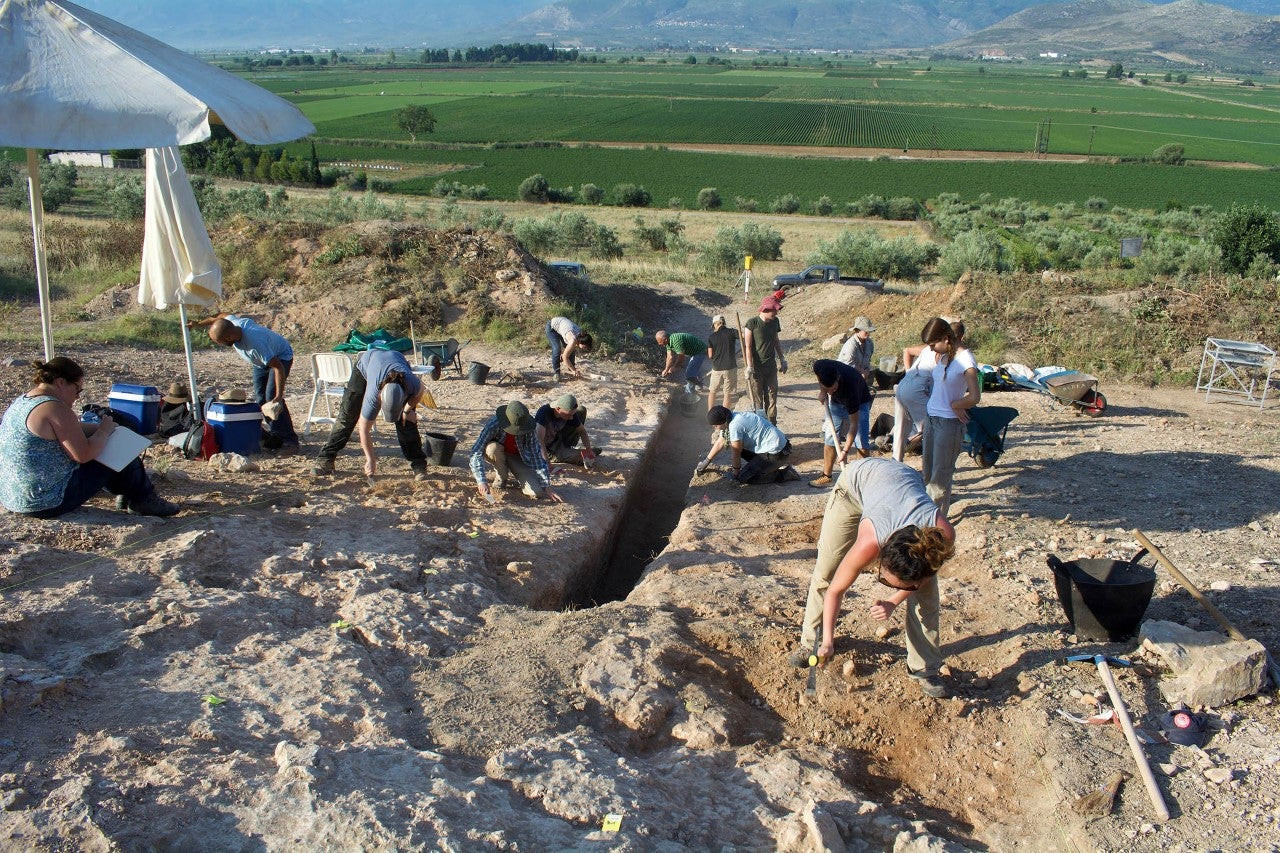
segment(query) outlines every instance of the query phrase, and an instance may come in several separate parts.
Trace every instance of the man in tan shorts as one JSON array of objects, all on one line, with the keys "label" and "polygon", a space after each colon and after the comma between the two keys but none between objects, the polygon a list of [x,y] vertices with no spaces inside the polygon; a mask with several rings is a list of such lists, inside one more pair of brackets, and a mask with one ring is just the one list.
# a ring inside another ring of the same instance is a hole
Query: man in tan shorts
[{"label": "man in tan shorts", "polygon": [[713,317],[713,331],[709,337],[707,354],[712,366],[708,399],[708,412],[717,404],[717,396],[722,395],[721,405],[732,410],[737,394],[738,375],[737,356],[738,334],[727,327],[724,315],[718,314]]}]

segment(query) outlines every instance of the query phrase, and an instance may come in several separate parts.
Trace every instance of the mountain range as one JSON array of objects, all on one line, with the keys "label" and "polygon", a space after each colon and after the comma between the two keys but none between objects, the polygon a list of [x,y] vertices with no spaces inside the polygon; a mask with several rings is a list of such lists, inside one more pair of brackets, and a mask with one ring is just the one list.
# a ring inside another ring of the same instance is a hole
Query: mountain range
[{"label": "mountain range", "polygon": [[1274,57],[1280,17],[1280,0],[1222,0],[1217,5],[1195,0],[1151,4],[1138,0],[1082,0],[1048,3],[1038,0],[557,0],[472,0],[468,3],[447,3],[437,0],[225,0],[215,6],[188,6],[167,0],[81,0],[82,5],[186,49],[247,49],[279,47],[349,51],[368,46],[407,48],[485,45],[497,42],[534,41],[591,48],[687,50],[699,47],[750,47],[781,50],[821,49],[844,51],[937,47],[961,51],[999,43],[1018,50],[1038,50],[1055,44],[1070,52],[1140,52],[1179,54],[1194,62],[1258,64]]}]

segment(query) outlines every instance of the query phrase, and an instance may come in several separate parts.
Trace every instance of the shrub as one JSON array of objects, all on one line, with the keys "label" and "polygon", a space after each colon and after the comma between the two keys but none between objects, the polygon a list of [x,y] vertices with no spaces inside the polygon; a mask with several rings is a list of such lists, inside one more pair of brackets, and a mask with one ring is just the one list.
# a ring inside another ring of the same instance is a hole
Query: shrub
[{"label": "shrub", "polygon": [[1174,143],[1169,143],[1156,149],[1152,155],[1152,159],[1161,164],[1168,165],[1183,165],[1185,162],[1185,148],[1182,144]]},{"label": "shrub", "polygon": [[540,174],[535,174],[524,179],[519,186],[517,193],[518,197],[521,201],[537,203],[548,203],[550,187],[546,178]]},{"label": "shrub", "polygon": [[111,183],[104,192],[104,202],[110,218],[124,220],[141,219],[145,213],[145,189],[140,178],[126,178]]},{"label": "shrub", "polygon": [[669,209],[684,209],[684,202],[683,197],[673,196],[668,199],[666,207]]},{"label": "shrub", "polygon": [[735,196],[735,207],[742,212],[757,212],[759,207],[758,201],[753,198],[745,198],[741,196]]},{"label": "shrub", "polygon": [[721,208],[722,204],[722,198],[717,188],[713,187],[705,187],[698,192],[697,197],[697,205],[699,209],[706,210],[716,210]]},{"label": "shrub", "polygon": [[630,207],[648,207],[651,202],[651,195],[643,186],[627,183],[618,183],[613,190],[613,197],[615,205]]},{"label": "shrub", "polygon": [[604,191],[596,185],[592,183],[585,183],[580,187],[579,194],[581,201],[586,204],[593,205],[599,205],[603,203],[604,197]]},{"label": "shrub", "polygon": [[740,267],[743,256],[750,254],[758,260],[779,260],[784,239],[776,230],[747,221],[740,229],[721,228],[711,242],[703,251],[702,259],[705,266],[714,270],[731,270]]},{"label": "shrub", "polygon": [[823,195],[813,204],[814,213],[819,216],[830,216],[834,209],[834,202],[829,196]]},{"label": "shrub", "polygon": [[819,241],[815,253],[807,260],[811,264],[832,264],[840,267],[842,273],[858,276],[918,279],[924,267],[934,262],[938,256],[938,247],[931,243],[922,243],[911,238],[882,239],[872,231],[846,231],[841,232],[833,242]]},{"label": "shrub", "polygon": [[1107,199],[1099,197],[1090,197],[1085,204],[1086,210],[1099,212],[1108,210],[1111,206]]},{"label": "shrub", "polygon": [[895,197],[885,202],[883,217],[890,220],[903,221],[913,221],[919,219],[923,211],[923,206],[918,200],[910,197]]},{"label": "shrub", "polygon": [[954,240],[941,249],[937,265],[937,272],[946,282],[953,283],[959,280],[966,272],[979,270],[1000,271],[1003,266],[1003,250],[999,239],[992,234],[980,231],[967,231],[956,236]]},{"label": "shrub", "polygon": [[1220,250],[1224,268],[1230,272],[1244,275],[1254,263],[1257,256],[1262,255],[1276,262],[1280,262],[1280,214],[1259,205],[1234,206],[1218,217],[1211,231],[1212,241]]},{"label": "shrub", "polygon": [[771,210],[776,213],[787,214],[792,214],[796,212],[800,209],[801,203],[799,198],[792,194],[786,194],[775,199],[771,204]]}]

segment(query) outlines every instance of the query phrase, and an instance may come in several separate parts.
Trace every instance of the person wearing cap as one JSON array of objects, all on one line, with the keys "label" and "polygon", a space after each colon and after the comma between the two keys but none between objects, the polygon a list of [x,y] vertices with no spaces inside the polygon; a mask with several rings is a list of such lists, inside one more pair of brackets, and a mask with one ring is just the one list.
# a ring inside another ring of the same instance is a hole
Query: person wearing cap
[{"label": "person wearing cap", "polygon": [[851,335],[845,343],[837,357],[839,361],[856,369],[863,379],[870,395],[865,403],[857,409],[858,418],[857,427],[857,445],[862,455],[866,456],[870,448],[870,413],[875,392],[872,386],[873,376],[872,360],[874,352],[874,343],[871,339],[871,334],[876,330],[874,325],[867,316],[857,316],[851,331]]},{"label": "person wearing cap", "polygon": [[268,419],[268,433],[263,443],[265,448],[273,450],[280,449],[283,455],[290,455],[298,450],[299,440],[285,400],[285,385],[293,364],[294,354],[292,347],[284,337],[246,317],[225,313],[203,320],[189,322],[190,327],[207,326],[210,339],[218,345],[230,347],[251,366],[255,401],[267,411],[266,404],[278,402],[276,417]]},{"label": "person wearing cap", "polygon": [[[535,431],[539,444],[548,463],[555,461],[565,463],[580,462],[588,468],[596,456],[585,427],[586,411],[573,394],[564,394],[552,403],[541,406],[535,414]],[[583,447],[578,448],[579,441]]]},{"label": "person wearing cap", "polygon": [[712,319],[713,330],[708,339],[707,355],[711,363],[711,369],[708,400],[708,411],[716,405],[718,395],[722,396],[723,406],[732,409],[737,393],[738,372],[737,361],[737,348],[739,341],[737,333],[727,327],[725,315],[717,314]]},{"label": "person wearing cap", "polygon": [[[824,410],[822,432],[824,446],[823,467],[821,475],[809,484],[816,488],[824,488],[832,484],[832,474],[837,460],[843,465],[854,445],[854,431],[850,427],[850,414],[870,405],[871,393],[861,374],[853,366],[831,359],[819,359],[812,365],[819,387],[818,399]],[[859,449],[859,455],[865,458],[869,453],[865,445]],[[842,440],[844,446],[837,451],[837,443]]]},{"label": "person wearing cap", "polygon": [[765,413],[769,421],[776,425],[777,419],[778,374],[787,372],[788,367],[780,341],[780,324],[777,318],[782,303],[770,296],[763,299],[757,316],[747,321],[744,330],[744,358],[747,368],[747,381],[753,384],[756,394],[756,402]]},{"label": "person wearing cap", "polygon": [[707,360],[708,345],[699,338],[691,334],[681,332],[671,333],[660,329],[655,334],[655,340],[666,349],[666,360],[661,376],[665,378],[670,377],[681,364],[685,364],[686,391],[692,392],[701,388],[703,370]]},{"label": "person wearing cap", "polygon": [[562,498],[550,488],[550,469],[536,436],[536,422],[523,403],[513,401],[497,408],[495,414],[481,428],[470,455],[470,468],[481,495],[490,499],[492,494],[485,470],[486,461],[493,466],[495,473],[495,485],[506,487],[521,483],[524,495],[533,498],[546,497],[554,502],[564,502]]},{"label": "person wearing cap", "polygon": [[756,484],[779,482],[784,476],[792,450],[790,442],[782,431],[756,411],[734,412],[723,406],[714,406],[708,414],[708,422],[718,433],[707,456],[696,467],[696,473],[703,473],[727,443],[732,452],[730,477],[739,483]]},{"label": "person wearing cap", "polygon": [[425,386],[402,353],[384,349],[370,349],[360,355],[348,381],[329,439],[320,452],[313,469],[315,475],[329,475],[334,473],[336,456],[348,443],[353,431],[357,431],[365,459],[364,473],[371,477],[375,475],[377,464],[372,435],[374,422],[380,415],[385,422],[394,423],[400,448],[418,479],[424,477],[428,464],[417,422],[416,408],[421,403]]},{"label": "person wearing cap", "polygon": [[824,664],[833,654],[835,628],[843,598],[860,574],[869,567],[878,566],[877,580],[892,593],[871,602],[870,615],[878,621],[886,621],[898,605],[906,602],[907,671],[926,695],[941,699],[948,691],[940,676],[943,658],[939,648],[940,597],[936,576],[939,569],[954,553],[955,530],[927,493],[921,475],[905,464],[888,458],[857,459],[843,471],[827,500],[803,620],[799,647],[788,655],[789,662],[796,667],[806,666],[812,653]]},{"label": "person wearing cap", "polygon": [[566,317],[558,316],[548,321],[545,328],[546,336],[551,348],[551,362],[554,381],[561,381],[562,372],[574,377],[579,376],[576,366],[576,353],[590,351],[593,347],[593,339],[590,333],[583,332],[581,328]]}]

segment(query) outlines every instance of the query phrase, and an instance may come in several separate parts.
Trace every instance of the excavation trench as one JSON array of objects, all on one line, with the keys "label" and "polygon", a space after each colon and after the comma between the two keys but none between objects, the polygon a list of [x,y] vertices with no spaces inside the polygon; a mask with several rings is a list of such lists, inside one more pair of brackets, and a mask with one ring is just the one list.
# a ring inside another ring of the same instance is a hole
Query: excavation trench
[{"label": "excavation trench", "polygon": [[570,604],[581,608],[625,599],[641,577],[645,568],[665,547],[685,508],[689,482],[695,467],[709,449],[710,429],[705,418],[705,402],[701,400],[682,412],[675,397],[649,442],[602,552],[603,556],[579,593],[570,597]]}]

